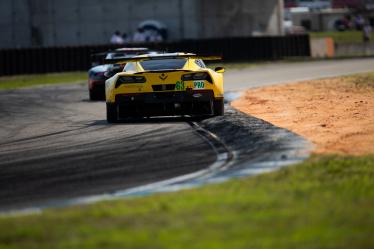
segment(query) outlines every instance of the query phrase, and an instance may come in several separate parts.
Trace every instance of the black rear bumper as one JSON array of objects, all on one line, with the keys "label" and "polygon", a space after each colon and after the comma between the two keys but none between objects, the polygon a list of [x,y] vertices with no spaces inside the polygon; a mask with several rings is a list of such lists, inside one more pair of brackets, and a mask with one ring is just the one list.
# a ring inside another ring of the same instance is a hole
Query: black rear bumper
[{"label": "black rear bumper", "polygon": [[162,92],[142,93],[117,95],[115,99],[118,106],[119,116],[122,117],[147,116],[163,116],[186,115],[208,115],[213,114],[213,106],[214,96],[213,91],[207,90],[199,90],[197,91]]}]

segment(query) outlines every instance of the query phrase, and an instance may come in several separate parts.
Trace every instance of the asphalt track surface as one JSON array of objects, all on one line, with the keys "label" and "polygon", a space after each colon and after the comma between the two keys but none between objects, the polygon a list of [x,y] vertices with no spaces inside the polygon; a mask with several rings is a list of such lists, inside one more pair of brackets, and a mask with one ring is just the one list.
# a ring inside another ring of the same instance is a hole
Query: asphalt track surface
[{"label": "asphalt track surface", "polygon": [[110,125],[105,121],[105,104],[101,102],[88,102],[86,88],[82,85],[65,85],[0,92],[1,131],[0,136],[0,207],[6,209],[39,205],[46,200],[68,198],[106,192],[127,188],[192,172],[203,168],[215,161],[215,154],[210,145],[200,138],[187,122],[176,120],[158,120],[141,123]]},{"label": "asphalt track surface", "polygon": [[[65,199],[113,192],[163,180],[204,169],[216,161],[216,154],[211,147],[191,126],[187,119],[152,119],[146,122],[124,123],[113,125],[107,124],[105,118],[105,104],[101,102],[88,102],[85,84],[52,86],[15,90],[0,91],[0,211],[39,206],[46,202],[57,201]],[[254,163],[265,157],[272,160],[281,160],[287,158],[287,150],[298,147],[303,140],[294,134],[257,119],[249,117],[228,108],[228,114],[223,117],[204,120],[199,124],[218,135],[230,149],[239,153],[238,162],[239,168],[247,161]],[[234,70],[226,74],[226,89],[234,90],[296,80],[317,78],[372,70],[374,66],[374,59],[352,60],[272,65],[267,65],[245,70]]]}]

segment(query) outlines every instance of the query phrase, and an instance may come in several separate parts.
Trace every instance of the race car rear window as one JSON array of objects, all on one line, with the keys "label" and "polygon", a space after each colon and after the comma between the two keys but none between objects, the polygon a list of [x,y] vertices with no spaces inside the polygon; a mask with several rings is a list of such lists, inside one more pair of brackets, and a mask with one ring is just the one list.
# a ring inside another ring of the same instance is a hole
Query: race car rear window
[{"label": "race car rear window", "polygon": [[149,60],[140,62],[140,63],[144,70],[169,70],[182,69],[186,63],[187,59],[181,58],[179,59],[173,59],[153,60]]}]

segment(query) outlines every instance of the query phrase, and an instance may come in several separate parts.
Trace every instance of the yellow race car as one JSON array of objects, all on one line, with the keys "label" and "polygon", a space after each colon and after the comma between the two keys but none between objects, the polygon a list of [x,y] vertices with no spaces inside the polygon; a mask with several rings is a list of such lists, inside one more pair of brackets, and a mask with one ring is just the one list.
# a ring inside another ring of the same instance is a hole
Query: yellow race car
[{"label": "yellow race car", "polygon": [[113,123],[125,118],[160,116],[165,116],[188,115],[192,116],[201,115],[224,115],[224,101],[223,76],[224,68],[218,67],[214,70],[207,68],[202,60],[216,60],[221,58],[215,56],[205,57],[190,53],[166,53],[162,54],[141,55],[130,58],[125,58],[117,62],[119,64],[126,64],[123,71],[108,79],[105,84],[107,115],[107,122]]}]

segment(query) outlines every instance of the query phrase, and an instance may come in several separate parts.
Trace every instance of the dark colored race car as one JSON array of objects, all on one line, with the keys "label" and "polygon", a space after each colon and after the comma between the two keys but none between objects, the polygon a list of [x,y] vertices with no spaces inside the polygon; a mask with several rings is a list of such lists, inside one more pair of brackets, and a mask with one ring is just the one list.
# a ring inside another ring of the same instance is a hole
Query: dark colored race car
[{"label": "dark colored race car", "polygon": [[[118,58],[122,58],[126,57],[130,58],[135,55],[146,54],[150,53],[149,49],[145,48],[120,48],[115,50],[102,53],[97,53],[92,55],[93,60],[92,64],[93,66],[88,72],[88,84],[89,96],[90,100],[105,100],[105,82],[109,77],[106,76],[109,71],[109,75],[113,75],[118,72],[122,71],[125,65],[111,64],[110,63],[111,60],[115,61]],[[108,64],[99,65],[103,60]]]}]

